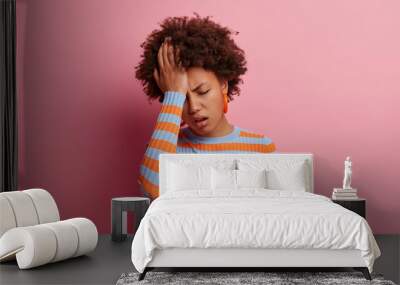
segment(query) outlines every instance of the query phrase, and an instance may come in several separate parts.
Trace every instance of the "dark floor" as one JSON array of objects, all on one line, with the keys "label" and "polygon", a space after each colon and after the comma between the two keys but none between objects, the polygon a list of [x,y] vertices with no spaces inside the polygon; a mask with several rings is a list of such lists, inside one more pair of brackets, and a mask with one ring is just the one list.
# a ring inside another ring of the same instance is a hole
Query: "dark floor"
[{"label": "dark floor", "polygon": [[[19,270],[15,261],[0,264],[0,285],[13,284],[115,284],[121,274],[125,272],[134,271],[130,256],[130,250],[132,237],[121,243],[112,242],[109,235],[103,235],[99,237],[99,242],[96,250],[87,256],[83,256],[73,259],[63,261],[27,270]],[[377,235],[376,239],[382,252],[382,256],[375,262],[374,272],[384,274],[385,278],[393,281],[398,285],[400,277],[400,235]]]}]

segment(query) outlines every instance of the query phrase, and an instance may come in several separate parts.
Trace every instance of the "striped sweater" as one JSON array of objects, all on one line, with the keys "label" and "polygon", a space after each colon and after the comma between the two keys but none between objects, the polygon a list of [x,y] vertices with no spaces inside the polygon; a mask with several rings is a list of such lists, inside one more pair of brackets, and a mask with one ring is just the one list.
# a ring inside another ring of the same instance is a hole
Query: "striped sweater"
[{"label": "striped sweater", "polygon": [[233,132],[223,137],[203,137],[195,135],[189,128],[180,128],[182,111],[186,96],[178,92],[168,91],[164,93],[164,98],[159,115],[156,122],[155,127],[141,163],[138,181],[145,195],[153,199],[158,197],[159,165],[159,153],[220,153],[224,152],[229,153],[265,153],[275,151],[275,146],[271,139],[259,134],[252,133],[235,126]]}]

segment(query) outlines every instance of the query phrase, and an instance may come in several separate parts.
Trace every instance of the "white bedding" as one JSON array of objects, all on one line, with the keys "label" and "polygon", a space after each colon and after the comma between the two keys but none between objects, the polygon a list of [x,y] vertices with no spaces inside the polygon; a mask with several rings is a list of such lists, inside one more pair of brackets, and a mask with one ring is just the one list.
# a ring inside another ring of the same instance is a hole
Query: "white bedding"
[{"label": "white bedding", "polygon": [[152,202],[133,239],[131,257],[135,267],[140,273],[152,259],[154,249],[175,248],[283,248],[322,249],[359,249],[367,267],[372,272],[374,260],[380,256],[380,252],[369,226],[364,218],[332,202],[329,198],[309,192],[256,189],[247,188],[236,191],[201,192],[197,191],[171,192],[163,194]]}]

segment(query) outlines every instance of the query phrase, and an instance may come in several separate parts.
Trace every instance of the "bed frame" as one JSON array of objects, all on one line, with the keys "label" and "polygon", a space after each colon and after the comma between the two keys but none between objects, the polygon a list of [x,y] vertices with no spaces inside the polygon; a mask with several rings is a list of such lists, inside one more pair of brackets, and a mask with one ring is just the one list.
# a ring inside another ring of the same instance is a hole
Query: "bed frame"
[{"label": "bed frame", "polygon": [[[147,272],[156,268],[231,268],[240,271],[246,271],[245,268],[309,268],[338,268],[349,267],[362,272],[367,281],[372,279],[364,260],[362,259],[360,250],[341,250],[319,249],[279,249],[229,248],[209,248],[205,249],[195,248],[170,248],[155,250],[153,258],[148,264],[143,273],[139,274],[139,280],[143,280]],[[192,163],[194,160],[200,164],[205,163],[209,165],[216,160],[234,160],[238,158],[253,158],[271,160],[281,159],[286,160],[304,160],[307,164],[307,180],[306,191],[313,193],[313,155],[308,153],[279,153],[257,154],[160,154],[159,185],[160,196],[167,191],[165,187],[168,178],[166,174],[166,170],[169,161],[183,163],[190,160]]]}]

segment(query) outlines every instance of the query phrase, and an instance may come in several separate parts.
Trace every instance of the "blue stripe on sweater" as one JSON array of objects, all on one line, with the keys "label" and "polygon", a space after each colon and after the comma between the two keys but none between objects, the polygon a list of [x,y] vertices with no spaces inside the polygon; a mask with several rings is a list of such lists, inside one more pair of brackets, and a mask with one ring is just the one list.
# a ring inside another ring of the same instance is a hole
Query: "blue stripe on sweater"
[{"label": "blue stripe on sweater", "polygon": [[265,143],[263,139],[263,138],[246,137],[238,137],[237,140],[235,140],[236,143],[240,143],[253,144],[263,144]]},{"label": "blue stripe on sweater", "polygon": [[160,140],[164,140],[169,142],[175,145],[177,142],[177,135],[168,131],[160,130],[155,130],[152,135],[152,138]]},{"label": "blue stripe on sweater", "polygon": [[151,182],[156,185],[158,185],[159,178],[159,174],[150,169],[143,165],[141,165],[140,168],[140,172],[145,178]]},{"label": "blue stripe on sweater", "polygon": [[184,147],[177,146],[177,153],[227,153],[231,154],[240,153],[260,153],[257,151],[253,151],[235,150],[220,150],[210,151],[195,149]]},{"label": "blue stripe on sweater", "polygon": [[150,147],[148,147],[146,153],[147,156],[153,159],[157,160],[159,159],[159,155],[160,153],[164,153],[164,152],[158,149]]},{"label": "blue stripe on sweater", "polygon": [[180,126],[181,121],[181,117],[178,116],[174,114],[166,113],[160,113],[157,120],[159,122],[168,122],[173,123],[179,126]]},{"label": "blue stripe on sweater", "polygon": [[164,99],[163,104],[174,105],[181,107],[183,106],[186,99],[186,95],[182,93],[173,91],[168,91],[164,93]]}]

